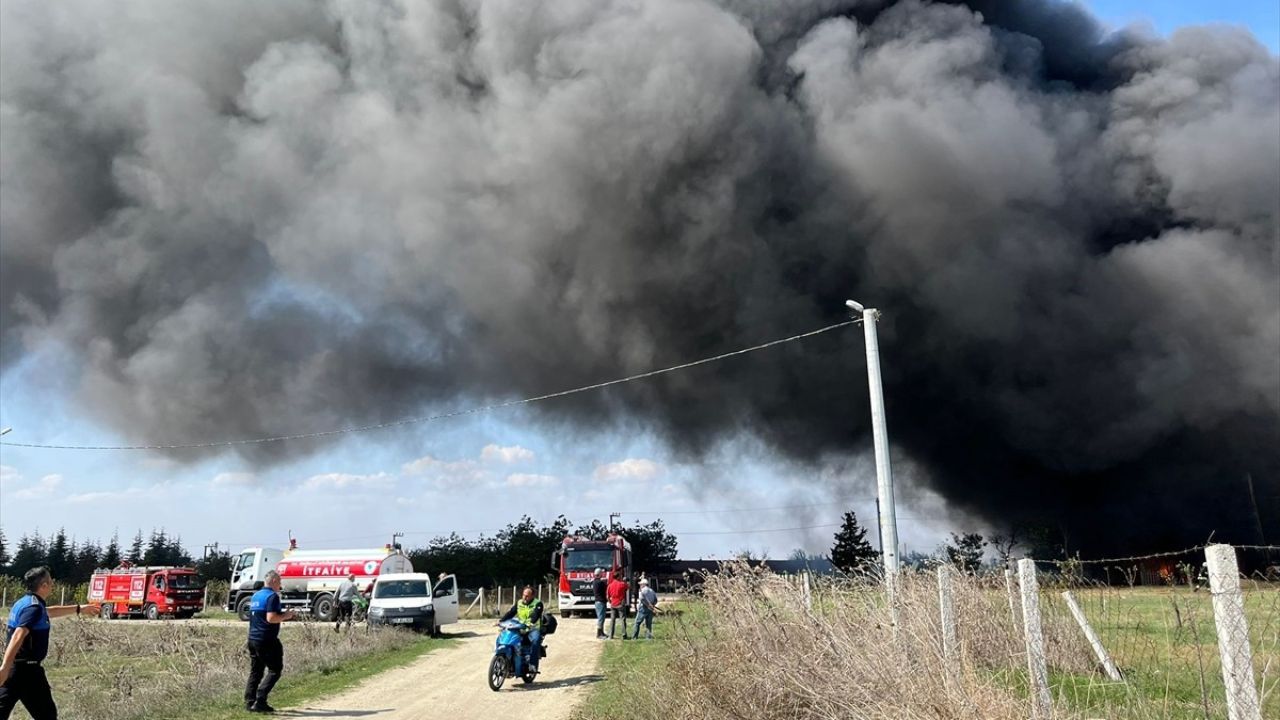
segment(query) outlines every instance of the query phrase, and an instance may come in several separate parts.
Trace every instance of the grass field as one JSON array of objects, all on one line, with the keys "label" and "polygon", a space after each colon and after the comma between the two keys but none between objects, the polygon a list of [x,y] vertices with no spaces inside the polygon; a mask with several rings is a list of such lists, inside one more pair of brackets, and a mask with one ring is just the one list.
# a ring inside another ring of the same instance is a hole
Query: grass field
[{"label": "grass field", "polygon": [[[210,720],[246,717],[241,703],[248,666],[244,627],[187,623],[106,623],[94,620],[55,620],[49,659],[45,663],[62,718],[70,720],[157,720],[175,718]],[[350,633],[334,633],[328,624],[302,624],[282,629],[281,638],[285,646],[285,672],[270,699],[275,706],[287,706],[344,689],[364,678],[406,663],[424,653],[452,642],[397,630],[368,633],[362,628]],[[27,714],[19,708],[12,717],[26,720]]]},{"label": "grass field", "polygon": [[[732,588],[733,594],[708,593],[707,601],[683,602],[680,617],[659,618],[654,644],[609,643],[602,657],[602,681],[578,711],[578,720],[622,720],[661,699],[669,718],[898,717],[1026,717],[1026,672],[1019,634],[1008,630],[1011,618],[1003,589],[972,587],[958,598],[959,633],[964,666],[953,679],[932,683],[942,664],[936,653],[936,589],[921,587],[917,617],[903,619],[905,658],[883,657],[894,645],[836,640],[843,626],[873,622],[880,603],[858,604],[865,591],[833,592],[815,597],[813,611],[796,613],[786,587],[775,583],[767,593],[756,592],[767,579],[752,577]],[[1052,691],[1060,717],[1159,720],[1226,717],[1226,711],[1210,594],[1185,588],[1110,588],[1072,591],[1127,680],[1123,683],[1108,682],[1094,661],[1057,591],[1044,590],[1041,600],[1049,649]],[[1245,595],[1255,673],[1263,699],[1263,717],[1280,717],[1280,588],[1253,584]],[[726,615],[736,618],[770,616],[773,630],[741,643],[730,638],[735,630]],[[845,683],[822,684],[826,677],[843,671],[829,653],[864,655],[848,661]],[[808,633],[802,641],[756,652],[753,644],[770,642],[769,634],[798,638],[797,630]],[[863,689],[873,678],[882,695],[861,706],[849,698]]]}]

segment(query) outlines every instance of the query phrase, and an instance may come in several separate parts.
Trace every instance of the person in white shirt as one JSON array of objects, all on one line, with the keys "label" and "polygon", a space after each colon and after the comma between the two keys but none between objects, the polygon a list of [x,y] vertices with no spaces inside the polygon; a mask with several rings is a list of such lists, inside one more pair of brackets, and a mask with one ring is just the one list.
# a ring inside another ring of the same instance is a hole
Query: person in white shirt
[{"label": "person in white shirt", "polygon": [[652,628],[654,615],[657,611],[658,599],[656,592],[649,587],[648,579],[642,578],[639,582],[640,588],[637,605],[637,613],[632,637],[638,639],[642,622],[646,628],[646,639],[653,639]]},{"label": "person in white shirt", "polygon": [[355,583],[356,574],[352,573],[339,585],[334,597],[336,602],[335,623],[335,632],[339,631],[344,619],[349,630],[351,625],[355,598],[358,593],[358,589]]}]

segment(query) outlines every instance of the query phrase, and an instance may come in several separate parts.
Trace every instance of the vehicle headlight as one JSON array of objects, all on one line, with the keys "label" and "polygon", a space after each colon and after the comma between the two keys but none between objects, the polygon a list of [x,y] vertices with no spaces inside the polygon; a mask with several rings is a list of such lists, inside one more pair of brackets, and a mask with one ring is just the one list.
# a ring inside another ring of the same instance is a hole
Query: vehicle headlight
[{"label": "vehicle headlight", "polygon": [[380,607],[372,607],[368,609],[368,614],[372,616],[379,616],[384,614],[384,608]]}]

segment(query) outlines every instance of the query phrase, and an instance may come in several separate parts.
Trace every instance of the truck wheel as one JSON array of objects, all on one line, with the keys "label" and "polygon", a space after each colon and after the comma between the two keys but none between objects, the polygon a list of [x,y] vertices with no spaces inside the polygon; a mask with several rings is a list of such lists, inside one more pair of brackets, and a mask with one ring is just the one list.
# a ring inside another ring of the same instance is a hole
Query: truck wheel
[{"label": "truck wheel", "polygon": [[101,605],[100,616],[103,620],[110,620],[114,618],[113,607],[113,603],[105,603]]},{"label": "truck wheel", "polygon": [[250,607],[251,597],[246,595],[239,600],[236,605],[236,613],[240,620],[246,622],[250,620]]},{"label": "truck wheel", "polygon": [[144,616],[149,620],[157,620],[161,617],[157,605],[149,603],[144,607]]},{"label": "truck wheel", "polygon": [[325,621],[333,620],[336,606],[331,595],[327,594],[321,594],[316,597],[311,606],[311,613],[314,618]]},{"label": "truck wheel", "polygon": [[573,611],[569,610],[565,610],[561,612],[563,618],[570,619],[573,617]]}]

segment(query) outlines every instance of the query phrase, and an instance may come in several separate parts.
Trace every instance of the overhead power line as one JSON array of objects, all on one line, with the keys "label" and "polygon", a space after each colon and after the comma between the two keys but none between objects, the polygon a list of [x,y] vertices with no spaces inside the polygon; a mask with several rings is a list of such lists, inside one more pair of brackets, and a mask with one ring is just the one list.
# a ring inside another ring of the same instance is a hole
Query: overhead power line
[{"label": "overhead power line", "polygon": [[264,437],[188,443],[130,445],[86,445],[72,444],[62,445],[33,443],[1,442],[4,446],[56,450],[118,451],[179,450],[238,446],[320,438],[378,430],[488,412],[572,395],[652,377],[722,360],[733,357],[804,339],[861,322],[860,318],[829,325],[810,331],[701,359],[677,365],[611,380],[541,395],[432,415],[412,417],[386,422],[330,430]]}]

